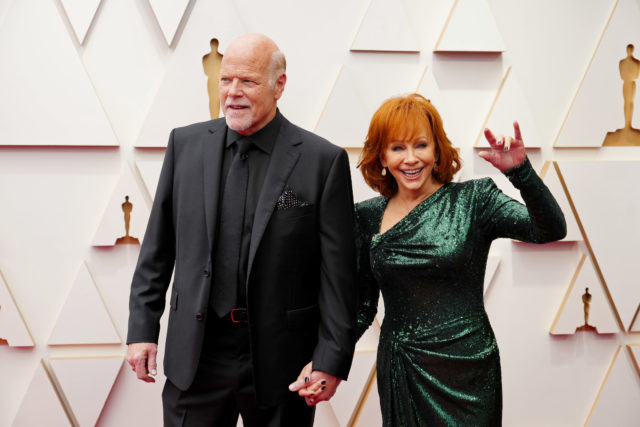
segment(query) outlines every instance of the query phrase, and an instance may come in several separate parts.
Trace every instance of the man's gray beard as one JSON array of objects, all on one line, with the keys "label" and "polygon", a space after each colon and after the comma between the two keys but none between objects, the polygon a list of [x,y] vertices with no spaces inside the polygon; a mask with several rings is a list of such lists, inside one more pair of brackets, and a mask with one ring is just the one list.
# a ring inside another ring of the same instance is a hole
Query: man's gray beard
[{"label": "man's gray beard", "polygon": [[252,124],[251,122],[251,118],[245,119],[240,120],[240,125],[237,125],[237,121],[236,120],[236,125],[235,127],[231,125],[231,120],[229,116],[225,114],[225,120],[228,127],[237,132],[246,130],[250,128]]}]

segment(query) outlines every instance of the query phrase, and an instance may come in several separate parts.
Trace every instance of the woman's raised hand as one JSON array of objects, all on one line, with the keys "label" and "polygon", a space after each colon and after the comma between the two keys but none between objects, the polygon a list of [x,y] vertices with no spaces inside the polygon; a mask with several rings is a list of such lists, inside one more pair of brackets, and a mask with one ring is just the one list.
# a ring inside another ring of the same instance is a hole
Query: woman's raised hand
[{"label": "woman's raised hand", "polygon": [[518,122],[514,121],[513,125],[514,129],[514,137],[500,135],[494,136],[490,129],[486,128],[484,134],[489,144],[491,149],[479,152],[479,156],[486,160],[502,172],[504,172],[522,163],[526,157],[526,154]]}]

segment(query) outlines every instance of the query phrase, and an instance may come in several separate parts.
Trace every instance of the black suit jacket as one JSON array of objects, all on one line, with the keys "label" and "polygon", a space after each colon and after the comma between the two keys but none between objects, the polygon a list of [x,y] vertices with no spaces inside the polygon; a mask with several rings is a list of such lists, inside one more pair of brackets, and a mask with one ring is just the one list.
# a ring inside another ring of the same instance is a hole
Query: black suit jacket
[{"label": "black suit jacket", "polygon": [[[347,153],[323,139],[292,124],[283,117],[280,131],[273,150],[255,215],[249,254],[247,277],[247,300],[256,393],[259,403],[272,405],[280,402],[304,365],[312,359],[315,368],[346,379],[350,368],[355,342],[356,291],[352,193]],[[200,358],[207,316],[216,314],[208,312],[210,291],[212,284],[212,250],[215,246],[221,171],[226,125],[223,118],[175,129],[171,133],[152,209],[131,287],[129,324],[127,342],[158,342],[159,321],[165,306],[165,298],[175,264],[164,362],[165,374],[179,389],[187,389],[194,379]],[[276,210],[277,200],[286,188],[290,190],[309,205]]]}]

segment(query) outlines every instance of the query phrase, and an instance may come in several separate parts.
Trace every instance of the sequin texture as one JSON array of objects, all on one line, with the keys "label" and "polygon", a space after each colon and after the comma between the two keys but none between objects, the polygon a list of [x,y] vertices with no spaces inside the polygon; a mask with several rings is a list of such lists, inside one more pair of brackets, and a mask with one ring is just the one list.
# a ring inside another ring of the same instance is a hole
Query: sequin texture
[{"label": "sequin texture", "polygon": [[567,233],[563,214],[553,197],[527,160],[505,173],[513,185],[520,190],[526,206],[504,195],[490,178],[446,184],[383,234],[379,233],[382,216],[388,200],[382,196],[356,204],[356,231],[358,250],[358,275],[359,297],[358,332],[361,336],[376,316],[379,291],[383,296],[385,312],[378,349],[378,385],[384,426],[493,426],[501,424],[502,404],[501,375],[498,347],[483,304],[483,281],[489,248],[494,239],[504,237],[535,243],[544,243],[562,238]]}]

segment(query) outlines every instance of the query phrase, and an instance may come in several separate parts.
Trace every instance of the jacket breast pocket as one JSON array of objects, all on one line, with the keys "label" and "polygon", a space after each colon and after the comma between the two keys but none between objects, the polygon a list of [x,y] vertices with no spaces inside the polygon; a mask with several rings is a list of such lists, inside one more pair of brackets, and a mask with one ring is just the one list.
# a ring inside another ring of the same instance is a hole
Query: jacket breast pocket
[{"label": "jacket breast pocket", "polygon": [[315,205],[305,205],[307,206],[294,207],[286,209],[280,209],[275,211],[274,216],[277,220],[284,220],[289,221],[308,218],[313,218],[315,211]]}]

